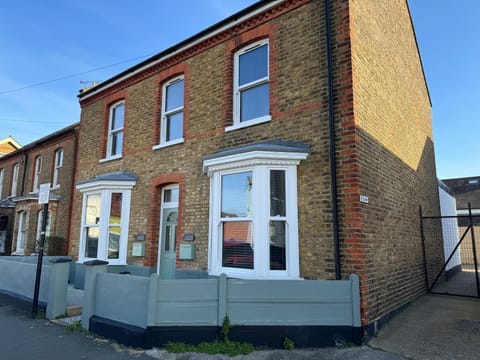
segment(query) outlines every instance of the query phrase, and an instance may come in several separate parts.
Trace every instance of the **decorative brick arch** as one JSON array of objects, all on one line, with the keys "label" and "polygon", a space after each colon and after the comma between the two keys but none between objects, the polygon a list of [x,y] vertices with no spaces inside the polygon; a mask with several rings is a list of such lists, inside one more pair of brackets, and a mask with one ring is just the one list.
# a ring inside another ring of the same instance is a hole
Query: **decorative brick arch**
[{"label": "decorative brick arch", "polygon": [[160,221],[161,199],[161,194],[164,187],[169,185],[178,184],[179,188],[178,214],[177,235],[176,242],[177,260],[178,262],[178,251],[181,235],[183,234],[184,224],[184,210],[185,188],[185,175],[181,173],[169,173],[153,178],[150,185],[150,193],[152,196],[150,203],[150,214],[147,225],[146,242],[144,265],[155,267],[157,266],[158,246],[158,238]]}]

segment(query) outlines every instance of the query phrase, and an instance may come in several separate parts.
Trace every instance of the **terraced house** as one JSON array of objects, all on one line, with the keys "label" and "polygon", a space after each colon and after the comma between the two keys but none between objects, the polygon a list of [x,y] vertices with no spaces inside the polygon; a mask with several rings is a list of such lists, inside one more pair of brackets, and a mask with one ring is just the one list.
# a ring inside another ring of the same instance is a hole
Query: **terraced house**
[{"label": "terraced house", "polygon": [[[360,276],[362,326],[369,332],[375,323],[424,292],[424,266],[419,229],[418,205],[428,214],[439,214],[439,207],[432,132],[431,105],[407,1],[321,0],[261,1],[166,50],[97,85],[80,92],[81,126],[77,158],[76,187],[73,204],[70,254],[80,263],[97,258],[135,274],[155,272],[162,278],[207,278],[225,274],[230,278],[290,280],[345,279],[353,272]],[[440,244],[428,244],[436,255],[428,266],[440,266],[443,255]]]},{"label": "terraced house", "polygon": [[3,240],[3,244],[0,255],[32,255],[38,253],[38,245],[43,215],[43,206],[38,204],[39,184],[51,183],[50,206],[48,213],[46,235],[47,239],[46,248],[49,255],[66,255],[68,247],[68,230],[70,225],[71,201],[72,196],[76,146],[79,125],[77,123],[55,132],[5,155],[0,158],[0,232]]}]

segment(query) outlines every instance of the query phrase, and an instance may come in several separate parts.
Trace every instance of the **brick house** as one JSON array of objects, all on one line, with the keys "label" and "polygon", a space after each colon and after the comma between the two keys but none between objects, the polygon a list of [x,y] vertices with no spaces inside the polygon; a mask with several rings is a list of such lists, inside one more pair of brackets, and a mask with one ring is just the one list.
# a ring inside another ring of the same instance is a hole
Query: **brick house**
[{"label": "brick house", "polygon": [[30,255],[37,252],[36,244],[40,236],[41,221],[43,214],[43,205],[38,205],[38,197],[39,185],[45,183],[51,183],[51,189],[47,225],[47,252],[62,255],[67,252],[68,230],[70,223],[71,203],[75,162],[75,156],[79,125],[77,123],[46,136],[0,158],[0,216],[3,226],[5,244],[3,255]]},{"label": "brick house", "polygon": [[[439,214],[439,206],[431,122],[431,106],[407,1],[286,0],[259,2],[196,35],[79,94],[82,112],[72,213],[70,252],[80,263],[93,259],[107,260],[110,265],[150,268],[166,278],[219,276],[222,272],[231,277],[261,279],[342,279],[355,272],[361,279],[362,322],[368,332],[387,315],[425,292],[418,214],[419,204],[430,214]],[[440,264],[443,254],[440,249],[430,261]]]},{"label": "brick house", "polygon": [[19,149],[21,148],[21,144],[18,143],[13,137],[9,136],[3,139],[0,139],[0,157],[1,157],[9,153]]},{"label": "brick house", "polygon": [[449,179],[445,179],[441,180],[453,191],[455,197],[458,215],[468,215],[468,209],[470,204],[473,214],[476,215],[480,214],[480,177],[477,176],[475,177],[453,178]]}]

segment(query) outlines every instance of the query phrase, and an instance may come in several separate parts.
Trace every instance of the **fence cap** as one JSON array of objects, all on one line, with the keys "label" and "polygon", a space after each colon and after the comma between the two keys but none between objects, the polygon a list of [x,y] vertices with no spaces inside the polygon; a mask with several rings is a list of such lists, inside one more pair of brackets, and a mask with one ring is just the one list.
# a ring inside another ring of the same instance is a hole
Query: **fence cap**
[{"label": "fence cap", "polygon": [[108,261],[106,261],[95,259],[97,260],[92,260],[84,262],[83,264],[89,266],[106,265],[108,264]]},{"label": "fence cap", "polygon": [[63,263],[72,262],[72,259],[70,258],[64,257],[60,257],[62,258],[57,258],[49,260],[50,263]]}]

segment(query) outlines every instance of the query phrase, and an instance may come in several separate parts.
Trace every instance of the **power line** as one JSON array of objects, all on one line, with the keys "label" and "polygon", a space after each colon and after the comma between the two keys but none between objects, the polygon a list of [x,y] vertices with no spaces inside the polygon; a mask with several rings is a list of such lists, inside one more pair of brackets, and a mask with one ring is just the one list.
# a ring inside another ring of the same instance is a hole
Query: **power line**
[{"label": "power line", "polygon": [[57,122],[50,121],[34,120],[26,120],[10,118],[0,117],[0,121],[7,121],[18,122],[29,123],[48,124],[65,124],[70,123],[69,121]]},{"label": "power line", "polygon": [[68,75],[54,79],[41,82],[29,85],[22,87],[12,89],[3,91],[0,91],[0,95],[2,95],[19,91],[48,84],[58,81],[72,78],[97,71],[116,66],[136,60],[144,58],[153,55],[154,53],[144,55],[119,62],[104,66],[100,67],[90,70],[73,74]]}]

